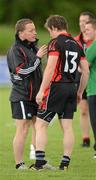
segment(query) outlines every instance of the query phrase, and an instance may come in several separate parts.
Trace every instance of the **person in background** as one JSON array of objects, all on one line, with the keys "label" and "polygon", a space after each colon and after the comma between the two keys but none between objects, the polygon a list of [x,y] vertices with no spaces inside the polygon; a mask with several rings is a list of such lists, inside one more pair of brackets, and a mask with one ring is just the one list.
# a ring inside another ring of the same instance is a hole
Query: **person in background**
[{"label": "person in background", "polygon": [[[85,89],[83,94],[82,99],[79,105],[80,109],[80,123],[82,135],[82,147],[90,147],[90,122],[89,111],[87,97],[86,89]],[[86,49],[92,42],[92,40],[88,40],[86,39],[85,30],[85,26],[87,22],[95,18],[95,16],[90,12],[84,11],[86,12],[81,12],[80,16],[79,17],[80,35],[79,33],[79,35],[75,37],[75,39],[79,44],[81,47],[82,49],[83,47],[84,52],[84,54]],[[78,74],[78,80],[79,82],[81,72],[80,68],[78,68],[79,73]]]},{"label": "person in background", "polygon": [[[15,27],[15,42],[9,50],[7,56],[7,61],[11,79],[12,85],[12,89],[10,97],[12,116],[15,120],[16,124],[16,132],[13,141],[13,148],[16,165],[16,169],[25,169],[27,168],[23,160],[24,145],[28,132],[30,124],[35,125],[36,118],[38,105],[37,104],[35,99],[41,83],[42,78],[41,67],[41,58],[46,54],[47,50],[46,45],[43,45],[38,51],[37,46],[37,41],[38,41],[36,37],[37,35],[35,26],[32,20],[30,19],[24,18],[19,20],[18,20]],[[35,145],[35,140],[34,142],[34,147]]]},{"label": "person in background", "polygon": [[89,64],[90,70],[89,78],[87,86],[87,94],[89,107],[90,119],[93,132],[94,138],[94,146],[93,146],[95,151],[94,158],[96,158],[96,19],[90,21],[86,24],[85,28],[86,38],[89,40],[93,40],[93,41],[90,47],[88,49],[87,47],[86,53],[86,57]]},{"label": "person in background", "polygon": [[[87,83],[89,70],[87,60],[86,62],[85,56],[83,51],[78,44],[68,33],[68,25],[66,20],[63,16],[57,15],[53,15],[48,17],[46,21],[45,25],[52,39],[49,43],[48,48],[48,60],[47,65],[45,69],[43,79],[41,84],[40,89],[36,97],[36,102],[38,103],[39,107],[37,115],[36,124],[36,159],[35,164],[29,166],[34,170],[39,170],[47,168],[53,170],[55,169],[45,160],[45,147],[47,143],[47,129],[49,124],[57,112],[59,120],[62,126],[63,134],[63,155],[59,167],[60,170],[64,170],[68,169],[70,162],[72,152],[74,143],[74,134],[72,126],[72,121],[74,113],[76,110],[77,100],[80,101],[82,97],[82,94]],[[75,82],[76,73],[79,63],[82,71],[79,88],[77,93],[77,82]],[[54,149],[54,154],[56,150],[58,150]]]}]

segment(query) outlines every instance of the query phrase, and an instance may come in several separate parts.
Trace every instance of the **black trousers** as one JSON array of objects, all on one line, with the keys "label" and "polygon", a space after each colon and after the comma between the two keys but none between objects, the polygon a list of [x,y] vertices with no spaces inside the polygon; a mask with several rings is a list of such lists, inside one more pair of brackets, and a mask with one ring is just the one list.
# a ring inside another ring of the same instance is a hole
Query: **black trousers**
[{"label": "black trousers", "polygon": [[89,112],[90,116],[90,120],[93,132],[95,140],[96,143],[96,95],[90,95],[92,96],[88,96]]}]

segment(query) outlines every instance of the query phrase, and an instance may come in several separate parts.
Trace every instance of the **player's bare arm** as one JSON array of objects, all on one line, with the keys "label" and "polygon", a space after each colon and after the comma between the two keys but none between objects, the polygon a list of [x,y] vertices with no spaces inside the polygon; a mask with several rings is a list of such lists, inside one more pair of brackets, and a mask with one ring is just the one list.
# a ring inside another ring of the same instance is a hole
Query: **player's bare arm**
[{"label": "player's bare arm", "polygon": [[43,78],[41,86],[39,91],[36,97],[36,102],[40,105],[42,101],[44,93],[44,92],[49,85],[53,75],[57,62],[58,58],[58,56],[49,56],[47,65],[45,69]]},{"label": "player's bare arm", "polygon": [[78,104],[82,98],[82,95],[85,88],[86,88],[89,75],[89,66],[87,61],[86,60],[82,60],[81,62],[80,60],[80,66],[82,74],[81,75],[80,84],[78,89],[77,96]]}]

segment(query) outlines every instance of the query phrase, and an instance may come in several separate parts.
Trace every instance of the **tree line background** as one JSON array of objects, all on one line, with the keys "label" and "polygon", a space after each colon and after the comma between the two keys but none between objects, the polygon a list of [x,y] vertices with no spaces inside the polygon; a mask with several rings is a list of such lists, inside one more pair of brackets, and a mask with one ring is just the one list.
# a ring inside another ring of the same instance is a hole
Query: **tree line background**
[{"label": "tree line background", "polygon": [[62,15],[66,17],[69,23],[69,28],[71,28],[73,32],[78,30],[77,22],[78,24],[78,17],[81,11],[90,11],[94,13],[95,14],[96,12],[95,7],[96,1],[94,0],[72,0],[0,0],[0,23],[5,24],[14,24],[18,19],[26,17],[31,18],[32,18],[36,25],[42,28],[46,18],[51,14],[58,14]]},{"label": "tree line background", "polygon": [[40,45],[48,42],[50,37],[48,36],[48,32],[45,30],[44,25],[45,22],[47,17],[50,15],[55,14],[63,15],[67,20],[69,25],[69,34],[70,32],[73,36],[79,33],[79,16],[82,11],[89,11],[95,14],[96,16],[96,7],[95,9],[96,0],[0,0],[0,55],[6,54],[8,50],[14,41],[14,26],[17,20],[21,19],[22,18],[31,18],[34,22],[35,23],[38,36]]}]

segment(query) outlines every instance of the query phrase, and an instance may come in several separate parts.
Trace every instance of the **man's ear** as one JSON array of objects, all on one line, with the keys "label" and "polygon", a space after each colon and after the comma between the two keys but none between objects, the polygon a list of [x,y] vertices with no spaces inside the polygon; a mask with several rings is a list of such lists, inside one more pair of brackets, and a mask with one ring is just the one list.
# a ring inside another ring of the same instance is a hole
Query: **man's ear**
[{"label": "man's ear", "polygon": [[24,32],[22,31],[19,32],[19,36],[23,41],[24,39]]},{"label": "man's ear", "polygon": [[57,31],[57,28],[53,26],[52,25],[52,30]]}]

